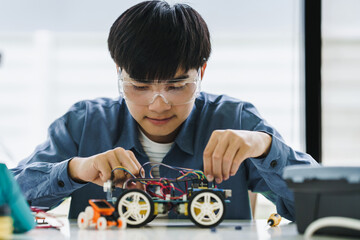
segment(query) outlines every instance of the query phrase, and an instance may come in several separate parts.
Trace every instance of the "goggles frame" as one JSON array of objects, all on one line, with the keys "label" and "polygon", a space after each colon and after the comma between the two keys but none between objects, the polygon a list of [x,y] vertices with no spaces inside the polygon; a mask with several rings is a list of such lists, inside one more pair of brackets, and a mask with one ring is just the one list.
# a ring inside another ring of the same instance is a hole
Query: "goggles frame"
[{"label": "goggles frame", "polygon": [[157,97],[161,97],[166,104],[173,105],[183,105],[191,102],[198,97],[201,90],[201,68],[198,69],[196,77],[193,80],[185,80],[185,84],[187,81],[190,83],[194,83],[196,84],[195,89],[190,99],[180,103],[172,103],[174,102],[168,100],[165,95],[162,92],[164,91],[153,91],[153,95],[150,101],[146,103],[143,104],[133,101],[127,97],[124,90],[123,89],[124,82],[127,81],[130,85],[132,81],[133,82],[136,82],[140,84],[153,85],[161,85],[174,84],[178,82],[182,82],[184,80],[162,80],[157,82],[153,81],[145,80],[141,81],[129,78],[132,80],[128,81],[123,76],[121,68],[119,68],[118,71],[118,89],[120,96],[124,98],[127,101],[138,105],[147,106],[151,104],[155,101]]}]

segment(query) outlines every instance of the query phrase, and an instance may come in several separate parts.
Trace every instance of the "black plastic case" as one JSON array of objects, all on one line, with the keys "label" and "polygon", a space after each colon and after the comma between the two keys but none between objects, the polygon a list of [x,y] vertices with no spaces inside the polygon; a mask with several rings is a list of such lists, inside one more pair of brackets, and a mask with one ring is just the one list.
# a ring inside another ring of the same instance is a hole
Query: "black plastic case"
[{"label": "black plastic case", "polygon": [[[337,216],[360,219],[360,167],[331,167],[300,165],[295,166],[289,166],[284,169],[283,177],[291,190],[293,190],[295,198],[295,206],[297,226],[299,233],[304,233],[308,225],[315,220],[324,217]],[[360,232],[344,228],[328,227],[320,230],[315,233],[337,235],[360,236]]]}]

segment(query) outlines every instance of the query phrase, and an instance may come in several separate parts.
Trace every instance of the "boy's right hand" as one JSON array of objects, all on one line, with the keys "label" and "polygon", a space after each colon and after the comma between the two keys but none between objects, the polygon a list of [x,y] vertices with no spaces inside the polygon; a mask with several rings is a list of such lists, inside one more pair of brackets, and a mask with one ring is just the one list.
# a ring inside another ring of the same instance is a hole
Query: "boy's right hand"
[{"label": "boy's right hand", "polygon": [[[126,150],[120,147],[107,151],[96,155],[85,158],[77,157],[71,159],[68,165],[68,174],[74,181],[79,182],[91,182],[102,186],[106,181],[110,179],[112,170],[113,169],[120,166],[124,167],[130,171],[134,175],[138,177],[141,166],[137,160],[133,152],[129,150]],[[117,186],[122,187],[122,184],[128,179],[133,177],[122,170],[115,170],[114,173],[114,177],[113,181],[117,182]]]}]

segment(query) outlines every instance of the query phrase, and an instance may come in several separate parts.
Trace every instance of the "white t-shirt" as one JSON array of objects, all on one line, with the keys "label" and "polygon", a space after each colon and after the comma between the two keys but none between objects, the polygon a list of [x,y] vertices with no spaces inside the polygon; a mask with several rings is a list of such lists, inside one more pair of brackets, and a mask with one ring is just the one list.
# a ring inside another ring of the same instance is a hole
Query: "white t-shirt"
[{"label": "white t-shirt", "polygon": [[[166,154],[168,153],[170,149],[173,144],[173,142],[169,143],[158,143],[151,140],[142,132],[140,128],[139,129],[139,138],[140,142],[142,145],[145,152],[149,158],[150,162],[157,163],[161,163]],[[152,173],[153,177],[158,178],[160,177],[159,168],[160,167],[155,167],[152,169]]]}]

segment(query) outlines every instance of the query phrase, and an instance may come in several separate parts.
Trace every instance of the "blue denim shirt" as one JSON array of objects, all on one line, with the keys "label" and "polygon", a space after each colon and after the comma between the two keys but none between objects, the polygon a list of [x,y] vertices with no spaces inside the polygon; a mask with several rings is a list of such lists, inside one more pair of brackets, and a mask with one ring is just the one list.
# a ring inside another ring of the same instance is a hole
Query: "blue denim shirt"
[{"label": "blue denim shirt", "polygon": [[[64,197],[72,196],[69,218],[76,218],[80,211],[84,211],[90,198],[106,198],[103,188],[92,183],[80,184],[70,179],[67,169],[69,160],[74,156],[88,157],[117,147],[121,147],[133,151],[141,165],[149,160],[144,151],[139,141],[137,124],[129,112],[125,101],[121,98],[117,100],[102,98],[90,101],[82,101],[76,104],[64,115],[51,124],[48,133],[48,139],[42,144],[38,146],[32,155],[20,162],[18,166],[12,170],[26,198],[32,205],[41,206],[53,206],[59,203]],[[165,164],[196,169],[203,169],[203,152],[213,131],[219,129],[249,130],[266,132],[272,136],[272,142],[270,151],[266,158],[249,158],[242,163],[236,175],[218,185],[219,188],[232,189],[231,203],[227,204],[226,219],[251,219],[251,210],[249,204],[248,190],[261,193],[276,205],[278,213],[290,220],[294,220],[294,197],[281,176],[285,166],[297,164],[317,164],[309,155],[295,151],[285,144],[280,134],[261,117],[253,105],[222,95],[213,95],[202,92],[196,100],[191,113],[182,126],[172,147],[163,160]],[[164,168],[160,168],[160,176],[173,177],[174,172]],[[114,195],[121,194],[119,188]],[[177,217],[176,214],[169,217]]]}]

